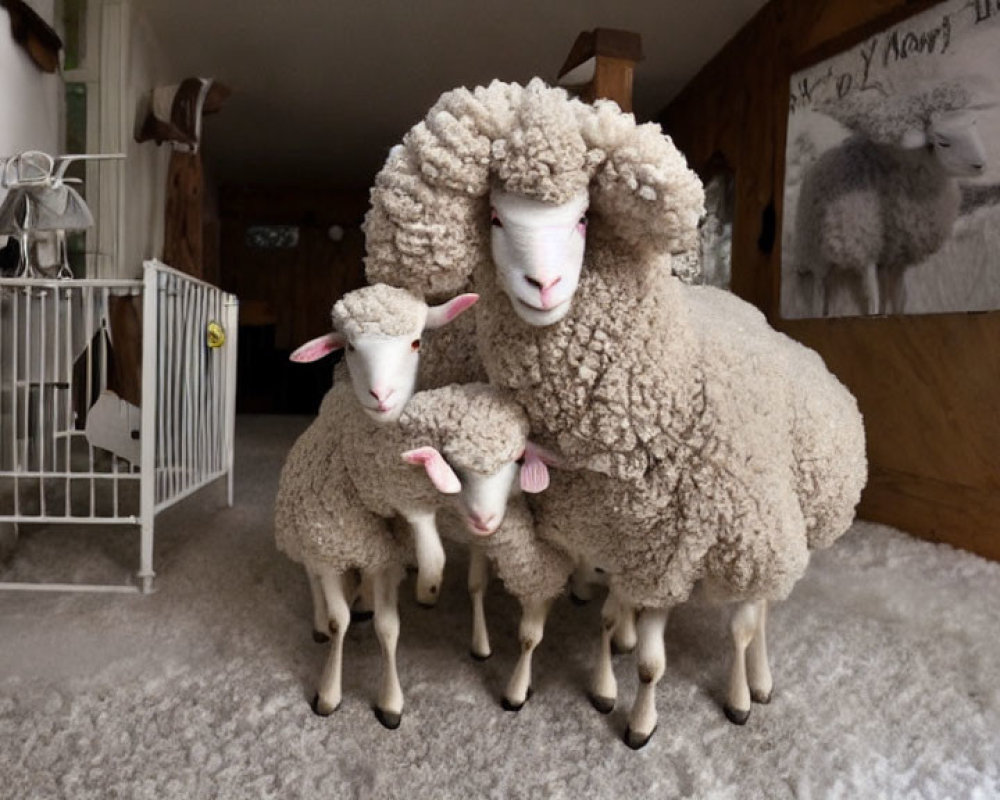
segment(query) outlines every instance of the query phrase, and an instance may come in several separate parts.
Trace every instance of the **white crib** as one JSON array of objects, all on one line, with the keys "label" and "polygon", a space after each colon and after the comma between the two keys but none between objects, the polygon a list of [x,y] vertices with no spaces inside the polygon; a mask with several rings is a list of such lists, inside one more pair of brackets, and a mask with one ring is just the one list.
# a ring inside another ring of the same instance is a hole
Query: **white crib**
[{"label": "white crib", "polygon": [[[228,502],[232,506],[238,305],[237,297],[152,260],[145,263],[143,280],[67,279],[0,279],[0,523],[16,532],[19,525],[60,523],[138,526],[140,537],[138,583],[112,584],[0,581],[0,589],[150,592],[152,588],[154,523],[155,515],[215,480],[227,477]],[[110,366],[126,342],[114,342],[110,310],[123,299],[141,306],[141,403],[137,407],[116,394]]]}]

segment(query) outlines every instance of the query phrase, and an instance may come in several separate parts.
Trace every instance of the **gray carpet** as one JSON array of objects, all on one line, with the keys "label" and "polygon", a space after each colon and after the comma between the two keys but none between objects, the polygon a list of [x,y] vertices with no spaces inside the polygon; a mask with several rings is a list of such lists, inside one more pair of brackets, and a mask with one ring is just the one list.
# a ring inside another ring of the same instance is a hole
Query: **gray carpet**
[{"label": "gray carpet", "polygon": [[[596,714],[584,697],[598,626],[600,598],[581,608],[558,600],[535,658],[534,697],[519,714],[503,711],[498,698],[516,657],[516,607],[495,581],[487,598],[494,657],[482,664],[467,657],[470,616],[462,552],[451,552],[441,606],[431,612],[415,606],[410,578],[402,588],[399,664],[407,704],[399,730],[383,730],[369,709],[377,687],[379,652],[370,623],[353,627],[345,647],[344,703],[331,718],[318,718],[308,708],[327,648],[311,642],[308,588],[301,570],[274,551],[269,525],[278,469],[304,418],[244,417],[238,423],[237,504],[228,510],[219,484],[160,516],[156,546],[157,590],[152,596],[0,593],[0,796],[7,798],[556,798],[701,797],[714,798],[1000,798],[1000,565],[862,522],[831,549],[818,554],[791,598],[772,611],[769,635],[776,690],[770,706],[756,706],[746,727],[731,726],[720,710],[730,640],[721,610],[688,606],[674,611],[667,632],[668,669],[658,691],[660,728],[646,749],[634,753],[620,741],[636,681],[631,657],[617,657],[620,704],[608,717]],[[51,530],[24,530],[13,560],[0,577],[122,581],[135,567],[138,537],[129,530]]]}]

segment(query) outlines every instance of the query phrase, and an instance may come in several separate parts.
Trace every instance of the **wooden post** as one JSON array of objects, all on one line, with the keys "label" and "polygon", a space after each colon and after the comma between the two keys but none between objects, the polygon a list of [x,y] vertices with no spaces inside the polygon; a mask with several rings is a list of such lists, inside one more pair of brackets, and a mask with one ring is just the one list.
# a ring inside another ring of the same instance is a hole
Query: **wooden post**
[{"label": "wooden post", "polygon": [[582,101],[591,102],[597,99],[612,99],[625,112],[632,112],[633,76],[635,64],[642,59],[641,36],[634,32],[602,28],[579,34],[558,75],[558,83],[578,93]]}]

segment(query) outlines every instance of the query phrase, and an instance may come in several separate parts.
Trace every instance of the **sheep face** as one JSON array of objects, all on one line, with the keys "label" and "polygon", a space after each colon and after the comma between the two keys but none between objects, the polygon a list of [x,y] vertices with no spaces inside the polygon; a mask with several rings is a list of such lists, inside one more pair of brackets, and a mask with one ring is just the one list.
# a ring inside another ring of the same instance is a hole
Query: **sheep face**
[{"label": "sheep face", "polygon": [[486,474],[458,466],[453,468],[434,447],[423,447],[402,454],[403,459],[409,463],[423,466],[434,486],[442,493],[455,496],[455,503],[468,530],[477,537],[489,537],[498,530],[505,517],[509,498],[522,489],[527,492],[540,492],[549,485],[546,467],[529,442],[523,457],[524,465],[514,461],[504,463],[494,472]]},{"label": "sheep face", "polygon": [[570,309],[573,296],[578,286],[586,244],[588,194],[584,191],[565,203],[554,205],[494,189],[491,193],[491,250],[500,285],[509,298],[517,316],[530,325],[541,327],[553,324],[563,319]]},{"label": "sheep face", "polygon": [[[363,320],[351,319],[345,326],[347,332],[335,331],[306,343],[291,353],[290,360],[300,363],[314,361],[337,349],[344,349],[353,390],[363,410],[373,419],[380,422],[394,422],[398,419],[415,391],[422,334],[424,330],[442,327],[478,301],[478,294],[463,294],[437,306],[426,306],[419,300],[419,311],[412,324],[399,325],[400,320],[369,319]],[[376,287],[367,287],[351,294],[362,295]]]},{"label": "sheep face", "polygon": [[925,130],[915,130],[908,132],[904,138],[904,146],[912,149],[925,147],[931,152],[946,174],[957,177],[974,177],[982,174],[986,167],[987,157],[985,147],[976,127],[976,117],[971,111],[933,114]]}]

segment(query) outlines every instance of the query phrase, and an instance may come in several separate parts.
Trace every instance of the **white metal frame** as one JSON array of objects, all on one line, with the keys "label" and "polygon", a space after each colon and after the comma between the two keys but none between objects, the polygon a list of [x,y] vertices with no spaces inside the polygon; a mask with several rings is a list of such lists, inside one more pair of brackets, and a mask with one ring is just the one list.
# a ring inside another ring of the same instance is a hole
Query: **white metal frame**
[{"label": "white metal frame", "polygon": [[[0,279],[0,295],[4,300],[0,322],[0,486],[14,489],[7,508],[0,506],[0,523],[138,525],[140,532],[139,585],[108,585],[0,582],[0,589],[151,592],[152,588],[154,524],[156,514],[220,478],[227,477],[227,502],[232,506],[238,312],[237,297],[155,261],[145,262],[143,280],[88,279],[74,280]],[[72,384],[74,363],[85,372],[84,401],[89,409],[96,393],[108,388],[107,335],[95,337],[105,327],[111,296],[142,295],[142,391],[139,464],[130,464],[86,442],[84,464],[80,466],[80,447],[74,457],[73,438],[87,437],[75,418]],[[123,513],[119,490],[129,482],[139,484],[138,513]],[[214,349],[207,344],[207,328],[212,321],[222,326],[226,343]],[[110,487],[112,512],[97,508],[96,494]],[[89,498],[74,499],[72,485],[89,484]],[[25,501],[26,494],[37,495],[37,506]]]}]

